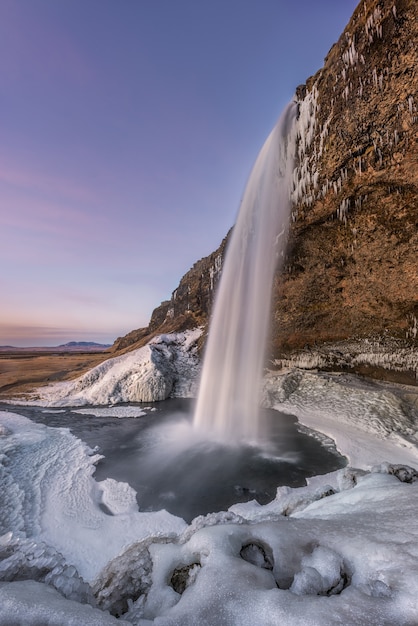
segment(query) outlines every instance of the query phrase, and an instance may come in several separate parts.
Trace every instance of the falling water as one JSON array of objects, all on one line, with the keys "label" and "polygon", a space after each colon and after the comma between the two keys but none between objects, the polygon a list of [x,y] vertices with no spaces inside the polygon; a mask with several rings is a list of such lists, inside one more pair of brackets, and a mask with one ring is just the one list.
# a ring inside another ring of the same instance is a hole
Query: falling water
[{"label": "falling water", "polygon": [[290,193],[295,147],[294,131],[297,106],[291,102],[285,110],[259,153],[247,184],[236,223],[229,242],[210,327],[194,419],[194,427],[207,436],[227,443],[259,440],[261,434],[258,416],[260,387],[270,312],[272,282],[277,265],[284,253],[290,210]]}]

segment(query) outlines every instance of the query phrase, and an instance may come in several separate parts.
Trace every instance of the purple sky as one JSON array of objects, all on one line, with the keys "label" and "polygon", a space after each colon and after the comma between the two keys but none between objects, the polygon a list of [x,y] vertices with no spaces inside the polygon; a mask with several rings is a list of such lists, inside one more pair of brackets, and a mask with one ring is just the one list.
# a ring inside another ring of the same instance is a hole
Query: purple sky
[{"label": "purple sky", "polygon": [[199,259],[216,249],[236,217],[245,182],[258,152],[285,104],[290,100],[297,85],[320,68],[329,49],[338,38],[357,4],[354,0],[0,0],[0,294],[0,345],[54,345],[75,339],[109,342],[133,329],[147,325],[152,310],[174,290],[183,274]]}]

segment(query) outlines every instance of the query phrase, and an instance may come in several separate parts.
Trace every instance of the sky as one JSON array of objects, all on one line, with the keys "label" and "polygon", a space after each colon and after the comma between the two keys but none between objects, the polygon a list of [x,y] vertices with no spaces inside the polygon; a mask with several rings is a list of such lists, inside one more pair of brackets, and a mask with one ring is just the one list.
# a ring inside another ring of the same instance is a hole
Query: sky
[{"label": "sky", "polygon": [[0,345],[28,346],[57,345],[70,341],[113,342],[115,338],[148,324],[152,310],[170,297],[182,277],[196,261],[214,251],[235,221],[245,183],[261,146],[297,86],[322,67],[327,52],[340,35],[358,2],[354,0],[83,0],[0,0]]}]

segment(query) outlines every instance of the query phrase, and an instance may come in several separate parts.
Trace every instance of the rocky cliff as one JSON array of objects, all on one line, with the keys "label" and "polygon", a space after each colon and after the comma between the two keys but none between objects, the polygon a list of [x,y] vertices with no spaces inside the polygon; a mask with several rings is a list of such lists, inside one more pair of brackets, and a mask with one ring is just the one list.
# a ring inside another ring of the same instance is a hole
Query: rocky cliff
[{"label": "rocky cliff", "polygon": [[[292,192],[293,204],[292,224],[285,268],[276,278],[273,297],[271,357],[277,357],[287,351],[326,342],[369,337],[394,337],[412,345],[417,343],[418,293],[418,76],[418,3],[414,0],[362,0],[338,42],[332,47],[321,70],[295,91],[299,108],[296,165]],[[170,299],[154,311],[149,327],[117,340],[114,349],[130,349],[156,333],[182,329],[207,322],[221,268],[226,242],[226,238],[217,251],[196,263],[183,278]]]},{"label": "rocky cliff", "polygon": [[217,283],[220,278],[229,232],[217,250],[208,256],[196,262],[193,266],[183,277],[178,286],[172,294],[171,299],[163,302],[154,310],[148,327],[132,331],[125,336],[117,339],[113,346],[113,350],[119,352],[139,347],[144,344],[153,336],[160,333],[179,332],[200,326],[206,326],[212,305]]},{"label": "rocky cliff", "polygon": [[417,263],[418,241],[418,170],[417,166],[418,112],[417,76],[418,60],[418,4],[413,0],[370,0],[360,3],[346,29],[326,58],[324,68],[297,90],[300,110],[299,122],[298,165],[294,183],[294,221],[285,276],[277,281],[275,292],[274,341],[276,349],[357,336],[388,335],[416,340],[418,308],[418,278]]}]

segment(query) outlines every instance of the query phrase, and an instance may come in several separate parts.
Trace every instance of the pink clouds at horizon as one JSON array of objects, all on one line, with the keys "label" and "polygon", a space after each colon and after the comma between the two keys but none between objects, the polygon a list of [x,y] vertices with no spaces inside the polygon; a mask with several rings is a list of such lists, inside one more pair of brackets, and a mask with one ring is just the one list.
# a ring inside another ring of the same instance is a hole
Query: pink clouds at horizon
[{"label": "pink clouds at horizon", "polygon": [[96,329],[91,329],[72,327],[59,327],[20,325],[5,325],[0,322],[0,346],[27,347],[52,346],[61,345],[70,341],[93,341],[97,343],[112,343],[118,336],[117,332],[112,333],[108,331],[99,331]]},{"label": "pink clouds at horizon", "polygon": [[84,202],[93,202],[97,203],[99,199],[99,195],[96,189],[81,185],[79,181],[63,178],[54,174],[50,174],[27,167],[14,165],[10,163],[10,157],[6,158],[4,154],[0,156],[0,183],[14,187],[22,188],[28,191],[37,191],[42,193],[51,195],[52,193],[62,197],[62,198]]}]

